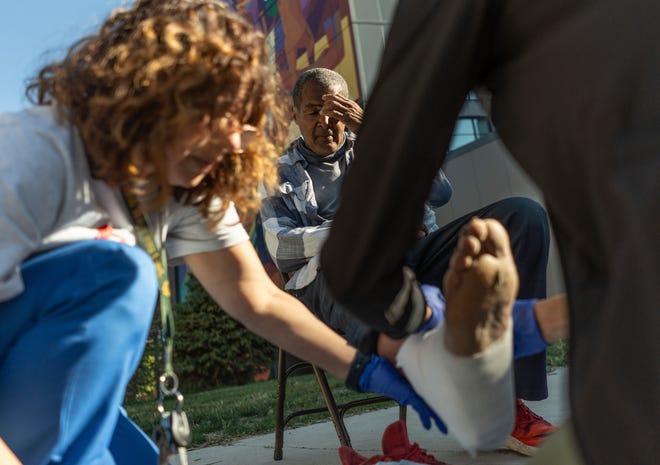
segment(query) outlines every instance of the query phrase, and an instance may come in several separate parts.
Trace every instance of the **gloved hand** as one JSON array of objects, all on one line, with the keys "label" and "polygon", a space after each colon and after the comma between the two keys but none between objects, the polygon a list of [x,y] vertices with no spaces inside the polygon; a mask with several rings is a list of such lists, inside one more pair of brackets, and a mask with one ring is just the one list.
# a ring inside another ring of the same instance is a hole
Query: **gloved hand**
[{"label": "gloved hand", "polygon": [[427,284],[424,284],[420,286],[428,307],[432,310],[432,316],[415,331],[417,333],[425,332],[434,328],[444,321],[445,307],[445,299],[439,288],[435,286]]},{"label": "gloved hand", "polygon": [[518,358],[539,353],[546,349],[549,345],[543,338],[534,313],[534,305],[537,299],[529,300],[518,300],[514,303],[512,312],[513,324],[514,352],[514,358]]},{"label": "gloved hand", "polygon": [[363,392],[367,391],[377,393],[391,398],[403,405],[410,405],[416,410],[425,429],[430,429],[433,420],[442,433],[447,433],[447,427],[441,419],[414,390],[410,384],[393,365],[383,358],[375,355],[372,355],[364,367],[358,381],[359,391]]},{"label": "gloved hand", "polygon": [[[529,300],[518,300],[514,302],[512,313],[514,325],[513,329],[514,341],[514,358],[519,358],[535,354],[541,352],[546,349],[549,345],[543,338],[534,313],[534,306],[537,300],[531,299]],[[439,288],[435,286],[424,284],[421,288],[427,304],[432,311],[432,317],[417,329],[416,333],[427,331],[436,327],[444,321],[445,303],[445,299]]]}]

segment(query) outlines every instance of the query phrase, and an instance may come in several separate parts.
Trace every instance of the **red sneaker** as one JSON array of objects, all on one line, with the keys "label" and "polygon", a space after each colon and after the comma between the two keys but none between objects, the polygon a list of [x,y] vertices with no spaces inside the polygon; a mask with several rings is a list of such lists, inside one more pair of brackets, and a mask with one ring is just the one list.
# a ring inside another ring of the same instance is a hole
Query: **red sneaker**
[{"label": "red sneaker", "polygon": [[557,428],[528,408],[521,399],[516,399],[516,417],[514,429],[505,444],[505,447],[527,456],[531,456],[535,454],[539,447]]},{"label": "red sneaker", "polygon": [[371,465],[376,464],[379,462],[388,462],[393,461],[388,458],[384,456],[380,455],[375,455],[369,458],[363,456],[350,447],[346,446],[341,446],[339,449],[339,455],[342,465]]},{"label": "red sneaker", "polygon": [[386,428],[383,434],[382,441],[382,445],[383,451],[386,457],[395,461],[406,460],[421,464],[442,465],[448,465],[429,454],[416,443],[411,444],[408,438],[406,423],[400,419]]}]

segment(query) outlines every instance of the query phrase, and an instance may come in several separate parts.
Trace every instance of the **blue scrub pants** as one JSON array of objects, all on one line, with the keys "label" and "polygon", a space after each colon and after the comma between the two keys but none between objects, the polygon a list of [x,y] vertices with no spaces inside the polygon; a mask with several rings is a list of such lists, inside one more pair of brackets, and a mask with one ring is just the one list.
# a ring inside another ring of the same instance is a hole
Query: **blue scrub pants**
[{"label": "blue scrub pants", "polygon": [[83,241],[44,253],[28,260],[20,267],[26,291],[11,300],[0,303],[0,435],[25,465],[61,464],[70,465],[157,465],[158,449],[126,416],[121,406],[126,386],[140,361],[153,314],[158,290],[154,265],[150,257],[139,248],[108,241]]}]

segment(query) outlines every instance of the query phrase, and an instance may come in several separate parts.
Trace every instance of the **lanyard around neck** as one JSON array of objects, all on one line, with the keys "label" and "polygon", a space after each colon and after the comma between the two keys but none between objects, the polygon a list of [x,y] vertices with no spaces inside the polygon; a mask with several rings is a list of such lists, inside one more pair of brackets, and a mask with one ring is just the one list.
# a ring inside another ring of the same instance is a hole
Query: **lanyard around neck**
[{"label": "lanyard around neck", "polygon": [[[174,320],[170,297],[171,296],[170,287],[167,271],[167,260],[165,248],[157,246],[154,236],[147,223],[144,215],[140,210],[137,198],[132,194],[124,192],[123,196],[134,226],[135,233],[138,244],[150,255],[156,268],[159,285],[159,302],[161,317],[161,340],[163,344],[163,354],[164,372],[161,379],[161,394],[169,395],[174,394],[179,385],[174,372],[172,360],[174,333]],[[168,380],[175,384],[171,390],[166,387]],[[164,375],[166,383],[162,381]]]},{"label": "lanyard around neck", "polygon": [[[172,357],[174,334],[174,319],[170,297],[170,288],[167,270],[167,260],[165,247],[156,245],[154,234],[158,231],[151,231],[144,215],[140,210],[137,198],[131,193],[123,192],[124,200],[132,219],[138,244],[150,255],[156,268],[159,285],[159,301],[161,313],[161,339],[163,346],[163,357],[164,371],[159,378],[159,395],[157,409],[161,416],[160,424],[155,430],[155,436],[159,449],[159,464],[169,464],[168,458],[171,453],[178,451],[180,463],[184,465],[188,464],[186,448],[190,440],[190,431],[187,419],[183,410],[183,396],[178,389],[179,381],[173,369]],[[168,396],[175,396],[178,403],[176,411],[170,412],[165,412],[164,399]]]}]

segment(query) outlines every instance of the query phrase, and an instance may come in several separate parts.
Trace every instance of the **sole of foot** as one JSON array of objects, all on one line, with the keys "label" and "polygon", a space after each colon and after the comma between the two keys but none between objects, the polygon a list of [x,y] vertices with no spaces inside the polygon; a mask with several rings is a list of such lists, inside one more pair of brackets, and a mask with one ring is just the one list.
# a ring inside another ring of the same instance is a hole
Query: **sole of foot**
[{"label": "sole of foot", "polygon": [[510,245],[509,237],[504,227],[496,220],[474,218],[462,229],[458,244],[451,258],[449,268],[444,278],[443,285],[446,301],[446,331],[445,342],[449,351],[457,355],[470,355],[484,350],[505,332],[510,321],[512,305],[518,290],[518,276]]}]

